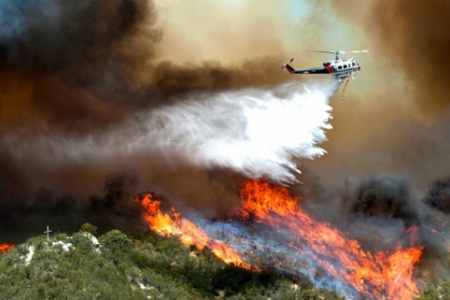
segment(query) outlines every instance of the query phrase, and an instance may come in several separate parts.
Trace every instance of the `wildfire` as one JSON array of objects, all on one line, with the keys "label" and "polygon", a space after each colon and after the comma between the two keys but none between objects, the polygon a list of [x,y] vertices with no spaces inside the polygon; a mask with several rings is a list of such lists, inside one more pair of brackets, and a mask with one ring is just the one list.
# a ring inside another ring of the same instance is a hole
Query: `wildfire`
[{"label": "wildfire", "polygon": [[240,267],[248,269],[252,269],[250,265],[243,260],[236,252],[236,251],[221,241],[210,238],[205,232],[198,228],[195,224],[188,220],[180,217],[180,214],[176,212],[173,207],[170,214],[164,213],[160,210],[161,201],[153,199],[152,194],[146,194],[143,199],[139,201],[146,211],[143,216],[151,229],[164,236],[174,236],[179,238],[184,245],[189,246],[194,246],[198,249],[201,250],[207,247],[218,257],[228,264],[233,264]]},{"label": "wildfire", "polygon": [[309,257],[313,259],[331,276],[349,285],[367,297],[377,299],[411,299],[420,293],[412,278],[413,268],[420,260],[422,249],[413,247],[405,249],[398,247],[395,252],[389,255],[381,252],[374,255],[363,250],[357,241],[347,238],[337,230],[332,228],[327,224],[315,221],[305,214],[298,205],[298,200],[290,196],[286,187],[276,186],[266,182],[254,181],[247,181],[244,185],[241,192],[242,207],[240,214],[245,218],[252,218],[258,222],[267,224],[276,229],[290,229],[292,239],[287,245],[299,252],[307,252]]},{"label": "wildfire", "polygon": [[[249,269],[258,270],[268,268],[279,269],[286,273],[296,276],[307,276],[313,281],[319,277],[327,278],[318,285],[340,289],[341,294],[359,294],[371,299],[395,299],[408,300],[419,295],[419,291],[412,277],[414,266],[419,262],[422,252],[422,247],[399,247],[388,253],[380,252],[374,254],[364,250],[360,244],[326,223],[316,221],[304,213],[298,203],[298,199],[291,196],[286,188],[261,181],[247,180],[241,190],[241,205],[236,214],[247,221],[246,225],[254,224],[251,231],[246,231],[242,222],[230,220],[227,226],[237,230],[225,231],[229,238],[226,242],[213,238],[225,234],[205,226],[205,231],[199,228],[192,222],[184,218],[173,208],[167,213],[160,211],[161,202],[148,194],[141,200],[137,200],[145,209],[144,217],[151,229],[164,236],[176,236],[187,246],[195,245],[200,250],[207,247],[217,256],[226,262]],[[410,228],[403,234],[409,234],[413,243],[415,230]],[[264,260],[269,252],[270,268]],[[232,231],[239,232],[235,239],[229,237],[233,235]],[[328,280],[336,284],[327,284]]]},{"label": "wildfire", "polygon": [[6,254],[9,251],[14,249],[15,247],[15,245],[13,244],[0,244],[0,251],[2,254]]}]

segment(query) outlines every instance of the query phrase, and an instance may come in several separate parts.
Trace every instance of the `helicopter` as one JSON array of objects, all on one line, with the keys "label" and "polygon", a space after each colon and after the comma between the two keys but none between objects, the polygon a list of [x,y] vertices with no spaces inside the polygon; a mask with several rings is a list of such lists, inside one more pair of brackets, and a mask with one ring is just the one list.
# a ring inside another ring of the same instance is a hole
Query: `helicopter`
[{"label": "helicopter", "polygon": [[346,80],[342,97],[343,100],[344,98],[345,89],[347,85],[350,77],[355,80],[354,73],[361,70],[361,65],[355,61],[353,57],[352,58],[343,60],[339,59],[339,54],[349,54],[368,53],[368,50],[354,50],[346,51],[338,50],[332,51],[316,50],[312,50],[312,52],[326,53],[330,53],[335,55],[335,59],[323,62],[323,67],[315,67],[311,68],[297,69],[293,68],[290,64],[294,59],[292,58],[281,67],[281,69],[286,68],[289,73],[294,74],[330,74],[336,77],[339,81]]}]

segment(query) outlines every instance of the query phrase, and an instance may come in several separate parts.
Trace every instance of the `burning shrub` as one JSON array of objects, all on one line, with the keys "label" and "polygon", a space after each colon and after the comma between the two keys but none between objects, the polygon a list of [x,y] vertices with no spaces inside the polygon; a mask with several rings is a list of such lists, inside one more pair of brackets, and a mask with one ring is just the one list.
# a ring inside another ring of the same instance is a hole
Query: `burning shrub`
[{"label": "burning shrub", "polygon": [[0,244],[0,253],[6,254],[6,252],[14,249],[15,247],[15,245],[13,244],[8,244],[4,243],[6,244]]},{"label": "burning shrub", "polygon": [[427,194],[423,200],[424,202],[432,207],[445,213],[450,213],[450,178],[442,180],[436,180],[431,186]]},{"label": "burning shrub", "polygon": [[410,221],[414,221],[418,219],[418,215],[417,210],[413,202],[414,200],[411,190],[411,185],[409,180],[403,177],[389,176],[374,176],[362,182],[357,189],[355,197],[351,206],[352,211],[357,213],[359,212],[369,216],[376,216],[376,215],[392,217]]}]

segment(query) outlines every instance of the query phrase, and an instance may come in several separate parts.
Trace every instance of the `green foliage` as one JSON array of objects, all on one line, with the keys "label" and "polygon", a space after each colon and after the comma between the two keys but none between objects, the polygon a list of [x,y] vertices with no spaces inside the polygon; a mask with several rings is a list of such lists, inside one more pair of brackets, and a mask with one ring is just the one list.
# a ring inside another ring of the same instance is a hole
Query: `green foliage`
[{"label": "green foliage", "polygon": [[248,283],[250,283],[253,279],[253,272],[243,269],[238,268],[233,266],[228,266],[218,271],[215,275],[213,281],[213,285],[214,289],[221,290],[225,290],[225,295],[229,295],[236,294],[243,291]]},{"label": "green foliage", "polygon": [[417,300],[425,300],[446,299],[450,299],[450,282],[447,282],[437,287],[435,286],[429,286],[422,294]]},{"label": "green foliage", "polygon": [[133,242],[123,233],[118,230],[112,230],[99,238],[100,243],[103,247],[102,248],[102,252],[106,258],[113,262],[117,264],[127,259],[130,252],[133,247]]},{"label": "green foliage", "polygon": [[49,243],[44,235],[33,238],[4,255],[0,256],[0,300],[7,299],[138,299],[235,299],[277,300],[302,299],[340,299],[332,292],[314,289],[308,281],[294,282],[286,277],[270,272],[255,272],[228,265],[218,259],[207,248],[201,251],[183,246],[178,240],[159,236],[153,233],[138,235],[139,240],[133,240],[119,230],[113,230],[99,237],[100,247],[96,247],[90,226],[84,225],[82,230],[70,236],[58,233]]},{"label": "green foliage", "polygon": [[123,233],[118,230],[113,230],[100,237],[99,242],[105,247],[111,251],[111,252],[121,254],[125,253],[131,250],[133,246],[133,242]]},{"label": "green foliage", "polygon": [[77,250],[77,251],[86,252],[91,252],[94,245],[93,244],[91,240],[87,234],[82,232],[79,232],[74,234],[70,240],[70,241]]},{"label": "green foliage", "polygon": [[[120,271],[109,259],[100,252],[94,251],[91,239],[84,233],[76,233],[71,238],[61,241],[66,245],[72,244],[73,246],[68,248],[58,244],[37,238],[30,239],[26,244],[18,246],[19,251],[13,251],[0,258],[0,268],[2,272],[0,279],[0,299],[144,299],[142,292],[138,289],[133,289],[125,273]],[[128,243],[123,241],[123,233],[114,232],[105,238],[110,245],[119,245],[127,247]],[[27,256],[34,252],[28,263]],[[1,294],[9,297],[2,298]]]},{"label": "green foliage", "polygon": [[91,234],[94,235],[97,233],[98,227],[95,226],[89,223],[85,223],[81,225],[80,231],[82,232],[86,232]]}]

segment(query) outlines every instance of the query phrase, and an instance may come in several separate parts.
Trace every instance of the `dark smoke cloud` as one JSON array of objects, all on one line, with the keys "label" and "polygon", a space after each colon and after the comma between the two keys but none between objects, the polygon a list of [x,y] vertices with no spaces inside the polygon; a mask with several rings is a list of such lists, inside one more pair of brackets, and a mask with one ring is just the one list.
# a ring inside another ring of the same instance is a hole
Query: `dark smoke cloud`
[{"label": "dark smoke cloud", "polygon": [[0,120],[3,124],[12,122],[16,124],[21,119],[36,119],[66,130],[86,132],[94,126],[105,126],[124,118],[130,110],[148,108],[161,103],[167,104],[166,100],[172,96],[192,91],[210,91],[249,86],[275,84],[285,80],[268,71],[279,66],[280,60],[272,58],[259,61],[249,61],[241,67],[225,68],[217,62],[181,66],[168,61],[155,63],[156,49],[163,35],[156,23],[157,17],[153,2],[144,0],[117,0],[113,1],[87,0],[74,2],[47,0],[36,1],[23,0],[13,2],[1,0],[3,26],[0,32],[0,59],[2,86],[2,93],[8,95],[1,100],[2,111]]},{"label": "dark smoke cloud", "polygon": [[410,183],[406,180],[391,178],[371,178],[360,185],[356,192],[356,200],[351,206],[351,211],[355,213],[361,213],[367,216],[374,216],[383,215],[395,218],[401,218],[405,220],[418,220],[418,212],[414,208],[418,206],[410,204],[411,198],[409,187]]},{"label": "dark smoke cloud", "polygon": [[[307,185],[302,192],[305,196],[305,200],[309,206],[314,210],[317,217],[332,221],[337,226],[348,226],[344,224],[350,224],[356,219],[363,221],[379,219],[384,221],[379,222],[380,227],[392,227],[392,221],[398,228],[418,226],[424,221],[423,205],[418,194],[409,178],[403,176],[387,175],[373,175],[364,179],[347,179],[342,187],[338,185],[333,189],[311,189]],[[322,207],[329,205],[328,211]],[[312,177],[312,173],[305,176]],[[373,241],[378,239],[369,239]]]},{"label": "dark smoke cloud", "polygon": [[[96,73],[100,73],[95,67],[104,67],[105,62],[115,58],[119,64],[128,59],[124,54],[124,48],[118,49],[123,41],[142,30],[141,25],[148,17],[152,18],[151,8],[147,1],[124,0],[118,1],[79,1],[75,2],[42,0],[38,1],[21,0],[12,2],[8,1],[2,1],[5,20],[2,29],[2,41],[3,63],[32,68],[35,72],[45,74],[66,70],[76,69],[73,75],[82,80],[85,74],[87,80]],[[152,52],[152,44],[147,48]],[[77,77],[75,73],[81,73]],[[79,72],[82,70],[88,73]]]},{"label": "dark smoke cloud", "polygon": [[427,204],[436,209],[444,213],[449,214],[450,212],[450,177],[445,179],[440,179],[435,181],[431,186],[428,192],[424,198],[423,201]]},{"label": "dark smoke cloud", "polygon": [[286,81],[286,76],[280,76],[280,73],[272,71],[280,68],[280,57],[264,57],[246,61],[239,67],[226,67],[215,61],[209,61],[201,64],[181,65],[168,61],[164,61],[156,65],[153,72],[153,85],[155,93],[158,93],[155,98],[168,99],[194,92],[206,92],[223,91],[231,89],[237,89],[252,86],[250,87],[272,86]]},{"label": "dark smoke cloud", "polygon": [[[102,196],[103,183],[108,174],[129,169],[117,165],[109,168],[90,160],[44,165],[41,160],[52,160],[53,151],[49,150],[44,157],[33,155],[14,159],[11,155],[17,149],[9,142],[12,135],[30,153],[37,152],[36,143],[26,144],[39,138],[50,138],[54,135],[88,137],[91,132],[100,131],[126,118],[128,114],[145,103],[148,84],[142,76],[142,70],[155,56],[155,47],[162,37],[155,24],[156,18],[153,2],[145,0],[117,0],[113,1],[91,0],[73,1],[35,0],[5,1],[1,0],[0,5],[0,78],[2,82],[0,104],[0,176],[2,228],[2,235],[16,241],[35,229],[40,226],[51,225],[56,230],[72,229],[90,218],[88,195]],[[105,204],[113,202],[109,192],[105,197]]]},{"label": "dark smoke cloud", "polygon": [[114,121],[121,117],[128,104],[134,104],[136,98],[142,92],[134,86],[140,82],[138,71],[145,61],[153,58],[155,44],[160,40],[160,32],[153,27],[156,20],[152,2],[137,0],[103,1],[34,1],[23,0],[21,1],[1,1],[0,6],[4,23],[0,32],[0,60],[3,97],[1,101],[2,112],[0,122],[4,124],[37,121],[42,121],[51,126],[55,125],[61,128],[78,131]]},{"label": "dark smoke cloud", "polygon": [[[105,211],[119,212],[126,198],[134,193],[139,193],[151,186],[157,191],[165,192],[176,201],[181,200],[192,203],[194,207],[205,207],[220,198],[225,202],[210,211],[231,209],[224,203],[236,201],[235,184],[229,189],[224,183],[228,178],[239,177],[227,170],[218,170],[210,177],[206,171],[178,164],[177,171],[161,162],[161,158],[145,153],[137,153],[132,157],[114,157],[111,161],[89,157],[82,159],[63,161],[58,155],[58,143],[75,139],[84,145],[103,132],[112,132],[135,118],[135,114],[188,98],[187,94],[223,91],[251,86],[271,86],[285,81],[288,77],[279,70],[280,63],[285,59],[272,56],[263,58],[250,58],[232,68],[215,61],[195,62],[180,65],[167,59],[161,60],[158,55],[160,43],[164,37],[153,0],[84,0],[80,1],[32,0],[9,1],[0,0],[0,94],[0,184],[3,224],[8,227],[22,220],[23,232],[33,218],[38,225],[44,225],[53,213],[61,215],[55,222],[59,224],[66,220],[68,226],[78,226],[82,220],[90,219],[92,208],[102,224],[125,224],[120,217],[105,222],[100,216]],[[113,197],[111,192],[104,193],[103,189],[111,191],[111,176],[130,172],[136,174],[134,184],[122,184],[127,192],[118,197]],[[52,141],[43,156],[41,141]],[[50,207],[61,205],[55,212]]]}]

